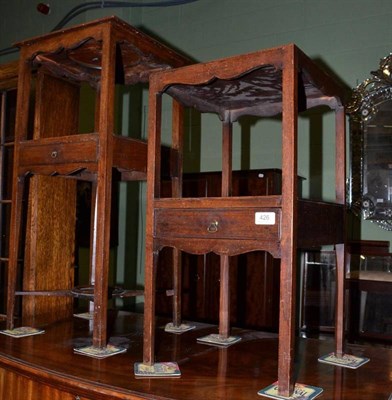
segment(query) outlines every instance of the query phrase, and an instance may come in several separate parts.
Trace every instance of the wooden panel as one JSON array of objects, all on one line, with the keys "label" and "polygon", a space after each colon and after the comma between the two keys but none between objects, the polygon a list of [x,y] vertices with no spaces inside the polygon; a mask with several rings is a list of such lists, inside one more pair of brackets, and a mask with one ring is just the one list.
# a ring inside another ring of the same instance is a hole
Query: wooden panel
[{"label": "wooden panel", "polygon": [[62,400],[90,400],[86,397],[81,397],[77,395],[69,393],[41,383],[39,381],[35,381],[24,376],[2,368],[0,368],[0,398],[10,400],[35,400],[39,399]]},{"label": "wooden panel", "polygon": [[114,136],[113,148],[113,166],[117,168],[124,169],[131,171],[136,171],[145,173],[147,168],[147,143],[142,141],[123,137]]},{"label": "wooden panel", "polygon": [[389,248],[390,244],[389,241],[364,240],[363,240],[359,241],[351,241],[347,243],[347,248],[348,262],[352,255],[357,255],[364,254],[369,255],[384,254],[389,252]]},{"label": "wooden panel", "polygon": [[[264,208],[257,209],[247,209],[215,210],[217,209],[196,210],[160,209],[155,211],[155,237],[178,237],[179,232],[181,232],[181,237],[198,238],[223,239],[225,238],[252,239],[257,235],[264,241],[269,240],[276,242],[279,239],[280,209]],[[255,223],[256,212],[262,212],[267,213],[271,213],[275,215],[275,224],[263,225]]]},{"label": "wooden panel", "polygon": [[17,85],[18,65],[18,61],[14,61],[12,62],[11,62],[0,65],[0,88],[1,90],[6,89],[12,89],[16,87]]},{"label": "wooden panel", "polygon": [[268,170],[261,170],[239,171],[234,171],[233,176],[233,196],[247,196],[274,195],[281,194],[281,171],[272,169]]},{"label": "wooden panel", "polygon": [[258,329],[265,329],[277,332],[278,328],[279,302],[280,260],[272,257],[268,252],[258,251],[241,255],[233,258],[231,265],[236,271],[236,278],[232,285],[236,288],[236,302],[232,306],[232,310],[235,314],[232,313],[232,320],[237,326],[241,326]]},{"label": "wooden panel", "polygon": [[263,196],[253,197],[249,196],[227,197],[196,198],[174,198],[172,199],[162,198],[154,200],[154,209],[187,209],[189,210],[216,209],[220,208],[224,209],[253,208],[259,208],[262,212],[262,208],[276,208],[280,207],[282,198],[281,196],[272,195],[270,196]]},{"label": "wooden panel", "polygon": [[298,224],[297,228],[298,234],[298,247],[303,248],[309,248],[328,244],[343,243],[345,239],[344,238],[343,229],[345,221],[345,209],[343,205],[328,203],[321,203],[312,201],[300,200],[298,203]]},{"label": "wooden panel", "polygon": [[[76,182],[63,178],[55,177],[33,176],[30,181],[30,187],[28,209],[28,221],[26,235],[26,242],[24,276],[24,290],[63,289],[73,288],[74,278],[74,259],[76,208]],[[62,80],[42,74],[37,78],[37,102],[35,112],[35,132],[39,132],[42,138],[54,136],[68,135],[77,131],[78,122],[77,117],[79,109],[79,87]],[[72,313],[72,299],[59,297],[41,298],[30,297],[23,301],[23,312],[25,317],[32,317],[39,315],[47,321],[63,318]]]},{"label": "wooden panel", "polygon": [[31,168],[33,172],[35,167],[49,164],[53,165],[54,170],[57,164],[71,163],[70,164],[96,163],[98,155],[98,145],[97,147],[98,138],[96,134],[79,135],[72,140],[72,136],[61,138],[54,137],[54,138],[20,142],[20,150],[21,160],[20,164],[21,170]]}]

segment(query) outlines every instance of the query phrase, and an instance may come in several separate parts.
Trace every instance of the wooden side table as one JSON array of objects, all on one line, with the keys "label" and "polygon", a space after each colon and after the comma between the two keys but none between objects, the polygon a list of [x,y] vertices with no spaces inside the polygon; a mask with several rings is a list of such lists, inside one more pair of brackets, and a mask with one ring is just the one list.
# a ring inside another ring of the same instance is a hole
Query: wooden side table
[{"label": "wooden side table", "polygon": [[[93,348],[106,349],[106,323],[108,288],[109,249],[112,172],[115,168],[124,180],[138,180],[146,178],[147,146],[145,142],[115,134],[115,84],[130,85],[148,81],[151,71],[183,66],[189,63],[188,59],[115,17],[110,17],[55,32],[18,43],[20,58],[18,79],[17,120],[16,126],[13,175],[15,180],[12,193],[7,305],[7,329],[13,329],[17,273],[17,261],[21,223],[22,195],[26,178],[31,175],[54,176],[91,181],[93,189],[91,243],[91,262],[90,271],[92,290],[89,297],[94,301],[93,320]],[[88,83],[96,92],[94,133],[82,133],[78,132],[79,113],[79,95],[82,83]],[[20,295],[71,296],[83,296],[83,291],[60,287],[65,290],[16,292]],[[33,93],[32,76],[33,69],[36,73],[34,131],[29,130],[29,104]],[[50,126],[44,125],[46,115],[55,115]],[[46,106],[43,113],[41,108],[43,102]],[[70,193],[71,199],[76,193]]]},{"label": "wooden side table", "polygon": [[[279,393],[287,397],[292,393],[294,384],[293,371],[295,336],[295,305],[297,249],[329,244],[336,244],[338,276],[336,354],[343,355],[343,327],[345,192],[345,117],[343,103],[344,89],[293,44],[280,47],[157,73],[153,74],[150,81],[147,209],[146,226],[145,301],[144,356],[142,365],[154,368],[154,304],[156,266],[159,250],[166,246],[191,253],[200,254],[211,252],[219,254],[221,261],[219,339],[229,339],[229,296],[228,273],[230,256],[257,250],[264,250],[281,259],[280,294],[279,361],[278,373]],[[282,116],[282,195],[231,197],[232,175],[232,124],[243,115],[262,117]],[[297,122],[299,112],[321,105],[328,106],[336,114],[336,201],[332,203],[299,199],[297,185]],[[183,124],[183,107],[194,107],[203,113],[217,113],[222,122],[222,184],[220,197],[196,198],[181,198]],[[164,94],[173,98],[172,148],[179,152],[177,173],[173,178],[173,194],[171,198],[160,198],[161,101]],[[180,271],[176,270],[174,280],[179,283]]]}]

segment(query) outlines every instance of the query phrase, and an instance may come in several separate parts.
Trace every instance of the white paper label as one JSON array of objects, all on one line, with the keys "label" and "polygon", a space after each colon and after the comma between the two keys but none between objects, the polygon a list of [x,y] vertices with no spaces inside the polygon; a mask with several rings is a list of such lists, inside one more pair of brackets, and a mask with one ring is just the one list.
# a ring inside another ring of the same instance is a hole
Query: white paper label
[{"label": "white paper label", "polygon": [[275,212],[256,212],[255,215],[255,224],[258,225],[274,225],[275,223]]}]

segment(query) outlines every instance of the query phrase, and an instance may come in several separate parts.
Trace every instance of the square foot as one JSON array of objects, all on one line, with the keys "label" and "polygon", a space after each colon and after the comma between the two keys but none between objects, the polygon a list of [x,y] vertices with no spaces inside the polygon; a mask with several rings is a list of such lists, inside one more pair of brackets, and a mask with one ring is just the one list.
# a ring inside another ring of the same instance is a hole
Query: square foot
[{"label": "square foot", "polygon": [[310,400],[315,398],[323,392],[323,389],[318,387],[296,383],[295,385],[293,394],[289,397],[285,397],[278,394],[278,382],[276,382],[271,385],[259,391],[258,395],[274,399],[295,400],[295,399],[306,400]]},{"label": "square foot", "polygon": [[195,325],[181,324],[178,326],[176,326],[172,323],[168,323],[165,327],[165,332],[179,334],[192,330],[195,328]]},{"label": "square foot", "polygon": [[102,348],[98,348],[93,346],[89,346],[78,348],[74,348],[74,353],[79,354],[91,357],[100,359],[105,358],[126,352],[127,348],[119,347],[108,344],[106,347]]},{"label": "square foot", "polygon": [[222,337],[218,334],[212,334],[199,338],[197,338],[197,342],[202,343],[200,344],[214,345],[220,347],[227,347],[236,343],[240,341],[242,337],[236,336],[229,336],[228,338],[224,338]]},{"label": "square foot", "polygon": [[134,363],[134,373],[136,377],[152,378],[155,377],[177,377],[181,376],[181,372],[177,363],[175,362],[163,362],[159,363],[154,363],[153,365],[149,365],[141,363]]},{"label": "square foot", "polygon": [[371,359],[364,357],[362,357],[346,354],[340,357],[336,356],[334,352],[333,352],[319,358],[318,360],[319,362],[333,365],[338,366],[354,369],[356,369],[368,362]]},{"label": "square foot", "polygon": [[0,333],[1,333],[5,335],[13,337],[18,338],[36,335],[42,334],[46,331],[45,330],[29,327],[20,327],[10,330],[1,330]]}]

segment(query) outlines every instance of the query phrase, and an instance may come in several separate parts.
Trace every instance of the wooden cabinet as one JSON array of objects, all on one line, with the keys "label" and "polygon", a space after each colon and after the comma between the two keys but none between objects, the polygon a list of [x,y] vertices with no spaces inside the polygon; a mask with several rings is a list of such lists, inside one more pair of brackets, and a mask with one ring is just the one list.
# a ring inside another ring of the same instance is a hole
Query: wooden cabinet
[{"label": "wooden cabinet", "polygon": [[[278,331],[279,302],[279,283],[280,263],[279,259],[275,259],[268,253],[262,250],[230,257],[230,322],[234,326]],[[218,323],[219,311],[220,262],[219,256],[213,253],[198,255],[182,253],[182,314],[184,319],[214,323]],[[238,196],[281,194],[281,171],[276,169],[263,170],[233,171],[233,195]],[[166,247],[159,255],[157,283],[157,315],[171,315],[172,309],[172,291],[173,287],[172,276],[172,251]],[[220,195],[221,181],[221,172],[216,172],[184,174],[183,185],[183,197],[211,197]],[[162,186],[162,197],[169,196],[171,191],[170,181],[163,181]],[[175,224],[186,224],[183,213],[180,220],[173,218],[168,230],[175,231]],[[197,219],[200,231],[204,234],[206,222],[205,216],[199,215]],[[239,215],[236,224],[240,232],[246,234],[247,228],[241,222],[243,216]],[[191,235],[198,231],[193,217],[192,222],[188,224]],[[217,219],[220,214],[217,210],[214,215]],[[230,226],[229,231],[235,230],[236,226]]]}]

